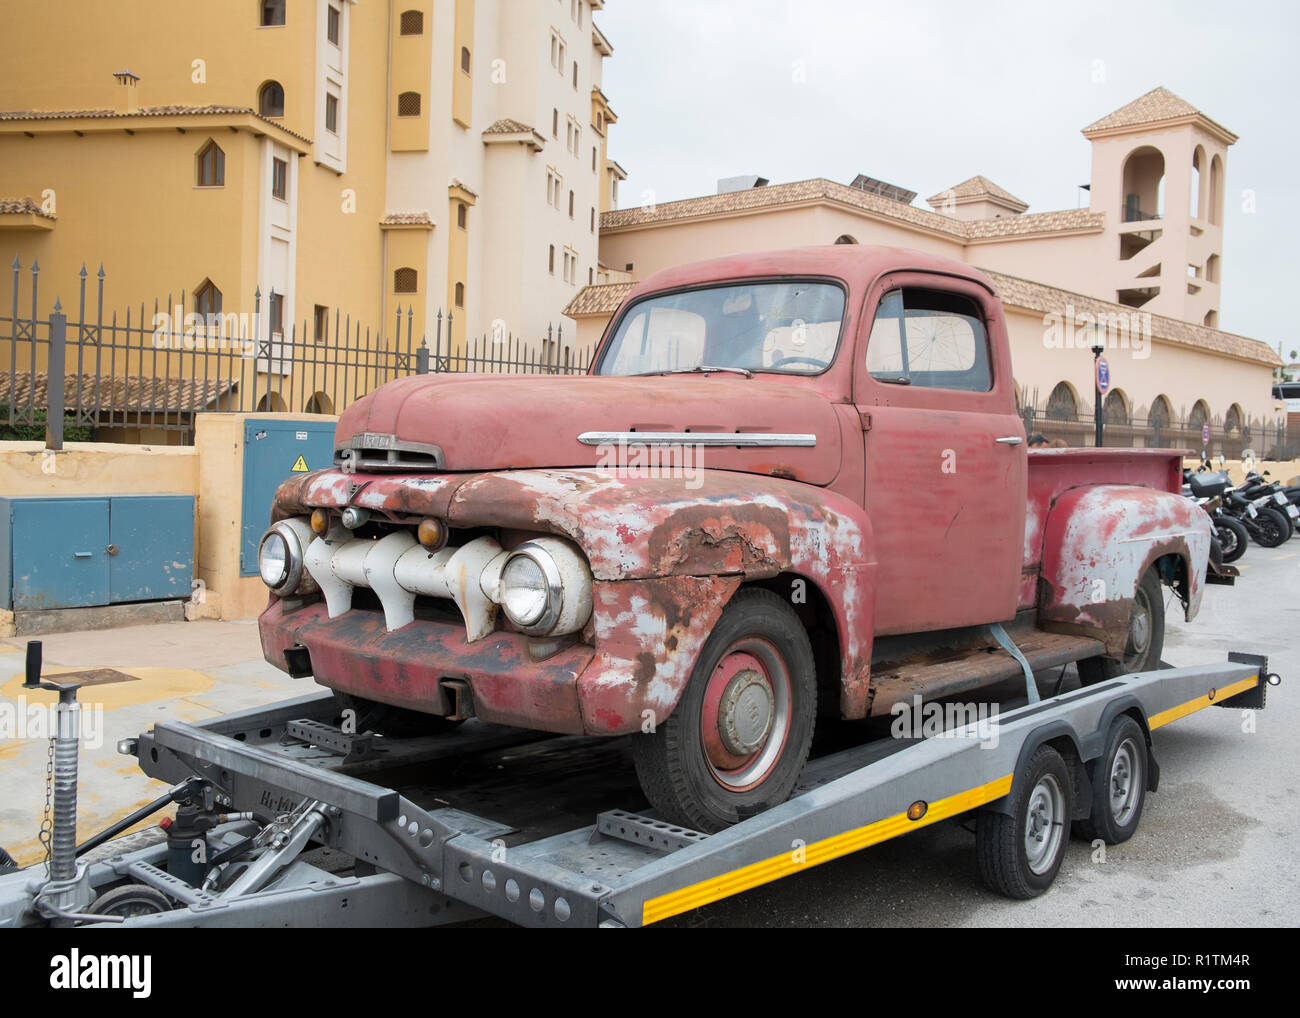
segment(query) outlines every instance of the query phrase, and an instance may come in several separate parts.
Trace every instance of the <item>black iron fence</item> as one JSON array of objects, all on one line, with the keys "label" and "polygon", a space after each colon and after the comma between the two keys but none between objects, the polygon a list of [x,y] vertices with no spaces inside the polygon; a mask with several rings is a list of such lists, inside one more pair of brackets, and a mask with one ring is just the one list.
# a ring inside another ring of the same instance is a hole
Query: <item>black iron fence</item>
[{"label": "black iron fence", "polygon": [[338,310],[296,323],[281,323],[279,296],[254,293],[252,313],[225,313],[206,296],[188,296],[111,310],[105,304],[105,273],[101,267],[92,284],[85,268],[80,271],[76,314],[68,313],[58,299],[42,314],[39,265],[29,267],[29,293],[21,294],[22,265],[14,258],[11,300],[0,311],[0,416],[10,437],[45,437],[58,449],[65,427],[99,438],[160,430],[192,442],[195,414],[207,411],[297,411],[333,414],[386,382],[406,375],[427,373],[580,374],[587,371],[592,351],[573,349],[560,325],[533,339],[498,330],[489,335],[457,338],[454,312],[438,312],[428,326],[431,334],[414,340],[415,309],[397,307],[390,329],[372,327]]},{"label": "black iron fence", "polygon": [[[1112,410],[1103,412],[1103,446],[1125,448],[1183,448],[1199,455],[1203,449],[1213,458],[1240,459],[1244,451],[1252,450],[1259,459],[1289,459],[1300,456],[1300,435],[1288,434],[1285,418],[1273,421],[1255,420],[1226,420],[1220,416],[1209,417],[1194,413],[1179,415],[1171,413],[1134,417]],[[1028,436],[1041,435],[1053,446],[1091,447],[1096,445],[1094,414],[1052,404],[1038,404],[1035,393],[1019,410]],[[1209,430],[1208,441],[1203,441],[1206,426]]]}]

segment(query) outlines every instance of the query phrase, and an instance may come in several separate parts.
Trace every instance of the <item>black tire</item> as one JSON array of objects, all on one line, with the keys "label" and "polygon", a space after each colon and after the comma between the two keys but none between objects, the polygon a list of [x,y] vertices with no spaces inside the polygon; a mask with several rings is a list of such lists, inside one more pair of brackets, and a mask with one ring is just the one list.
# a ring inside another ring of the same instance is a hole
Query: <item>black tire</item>
[{"label": "black tire", "polygon": [[1092,788],[1091,812],[1088,818],[1075,823],[1075,834],[1091,842],[1100,839],[1107,844],[1118,844],[1128,840],[1137,830],[1144,806],[1148,774],[1148,747],[1142,727],[1131,717],[1126,715],[1115,719],[1108,734],[1105,751],[1091,766],[1090,773]]},{"label": "black tire", "polygon": [[1278,547],[1290,539],[1291,533],[1290,517],[1268,506],[1259,509],[1255,520],[1256,526],[1255,540],[1263,547],[1268,548]]},{"label": "black tire", "polygon": [[395,738],[411,738],[439,734],[452,730],[459,725],[461,721],[398,707],[335,691],[335,698],[340,711],[350,710],[355,713],[356,733],[371,731]]},{"label": "black tire", "polygon": [[789,604],[772,591],[755,588],[738,591],[710,634],[674,712],[651,733],[633,736],[634,758],[640,785],[650,802],[666,820],[697,830],[715,832],[785,801],[793,791],[808,755],[815,725],[818,695],[814,657],[807,633]]},{"label": "black tire", "polygon": [[1161,658],[1165,628],[1165,615],[1163,593],[1158,571],[1152,565],[1144,574],[1135,593],[1135,604],[1130,618],[1129,633],[1123,658],[1096,657],[1082,660],[1077,663],[1081,684],[1087,686],[1126,674],[1157,669]]},{"label": "black tire", "polygon": [[[1052,884],[1064,859],[1073,807],[1073,781],[1068,767],[1058,752],[1049,746],[1041,746],[1027,759],[1022,773],[1016,776],[1011,815],[987,810],[977,813],[976,844],[977,859],[983,882],[992,890],[1007,897],[1024,900],[1039,895]],[[1030,855],[1029,844],[1034,844],[1036,855]]]},{"label": "black tire", "polygon": [[113,889],[102,894],[93,901],[88,910],[90,914],[129,917],[152,915],[170,911],[174,908],[171,902],[162,892],[143,884],[131,883]]},{"label": "black tire", "polygon": [[5,849],[0,848],[0,874],[16,871],[20,868],[16,862]]},{"label": "black tire", "polygon": [[1249,534],[1245,527],[1238,521],[1229,517],[1220,516],[1215,518],[1214,525],[1219,539],[1223,557],[1222,561],[1226,564],[1236,561],[1244,555],[1249,542]]}]

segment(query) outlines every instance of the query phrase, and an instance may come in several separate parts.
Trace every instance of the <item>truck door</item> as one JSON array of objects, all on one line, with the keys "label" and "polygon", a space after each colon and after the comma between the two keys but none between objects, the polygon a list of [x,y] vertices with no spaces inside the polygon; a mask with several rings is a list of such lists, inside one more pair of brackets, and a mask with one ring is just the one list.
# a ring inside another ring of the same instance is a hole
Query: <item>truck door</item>
[{"label": "truck door", "polygon": [[1015,615],[1023,559],[1027,461],[1024,430],[1016,408],[1005,323],[995,298],[974,280],[901,272],[876,283],[867,301],[875,314],[865,318],[855,355],[855,399],[864,430],[866,501],[877,550],[876,632],[881,635],[927,631],[1008,620]]}]

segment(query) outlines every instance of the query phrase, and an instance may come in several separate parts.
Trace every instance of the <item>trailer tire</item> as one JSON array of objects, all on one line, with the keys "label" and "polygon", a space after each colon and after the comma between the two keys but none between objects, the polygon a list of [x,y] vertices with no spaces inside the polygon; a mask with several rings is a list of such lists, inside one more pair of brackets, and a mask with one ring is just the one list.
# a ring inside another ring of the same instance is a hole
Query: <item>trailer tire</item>
[{"label": "trailer tire", "polygon": [[354,712],[357,733],[372,731],[394,738],[411,738],[439,734],[452,730],[459,725],[461,721],[386,704],[335,691],[335,698],[341,712],[349,709]]},{"label": "trailer tire", "polygon": [[1069,840],[1068,831],[1073,809],[1073,779],[1062,756],[1050,746],[1041,746],[1028,758],[1021,773],[1016,775],[1014,798],[1011,815],[986,809],[976,816],[976,853],[982,879],[991,890],[1014,899],[1029,899],[1042,893],[1052,884],[1061,866]]},{"label": "trailer tire", "polygon": [[1123,658],[1094,657],[1078,661],[1077,668],[1081,684],[1086,686],[1131,673],[1158,669],[1161,658],[1165,628],[1165,613],[1162,586],[1157,568],[1153,565],[1144,573],[1135,593],[1134,606],[1130,616],[1129,631]]},{"label": "trailer tire", "polygon": [[674,712],[649,733],[632,736],[636,772],[646,797],[665,819],[697,830],[715,832],[785,801],[794,789],[811,748],[818,698],[814,655],[806,630],[789,604],[777,594],[757,587],[740,590],[727,606],[705,644]]},{"label": "trailer tire", "polygon": [[16,871],[19,867],[16,862],[5,849],[0,848],[0,874]]},{"label": "trailer tire", "polygon": [[1075,835],[1091,842],[1099,839],[1108,844],[1119,844],[1129,839],[1137,831],[1144,805],[1148,771],[1148,753],[1145,735],[1140,725],[1129,716],[1123,715],[1115,719],[1108,734],[1105,751],[1095,762],[1092,772],[1092,800],[1090,816],[1074,824]]}]

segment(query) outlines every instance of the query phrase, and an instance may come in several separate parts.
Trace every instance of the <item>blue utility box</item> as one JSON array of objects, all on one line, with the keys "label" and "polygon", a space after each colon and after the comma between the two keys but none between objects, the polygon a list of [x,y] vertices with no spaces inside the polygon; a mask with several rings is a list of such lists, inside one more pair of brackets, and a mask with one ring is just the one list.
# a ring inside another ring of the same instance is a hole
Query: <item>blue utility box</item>
[{"label": "blue utility box", "polygon": [[270,524],[270,514],[275,492],[284,480],[295,475],[328,467],[333,464],[335,423],[331,421],[304,421],[260,418],[250,418],[245,421],[244,442],[240,564],[240,574],[244,576],[258,575],[257,551],[260,540]]},{"label": "blue utility box", "polygon": [[194,497],[174,495],[135,495],[127,496],[37,496],[0,498],[0,607],[15,611],[30,611],[190,597],[194,570]]}]

